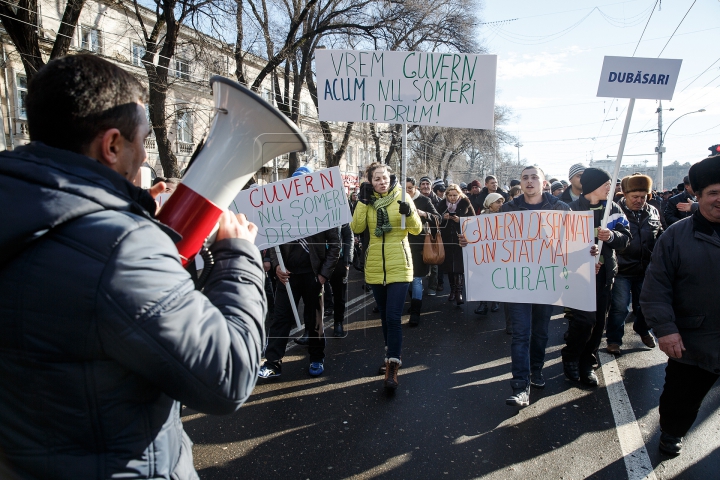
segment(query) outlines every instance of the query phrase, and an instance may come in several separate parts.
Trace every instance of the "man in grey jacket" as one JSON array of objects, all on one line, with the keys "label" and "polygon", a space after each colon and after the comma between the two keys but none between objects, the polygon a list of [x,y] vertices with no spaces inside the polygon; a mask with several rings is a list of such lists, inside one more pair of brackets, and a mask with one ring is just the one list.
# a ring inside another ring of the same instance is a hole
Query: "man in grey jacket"
[{"label": "man in grey jacket", "polygon": [[191,444],[180,422],[180,403],[209,414],[227,414],[237,411],[255,386],[264,336],[262,323],[266,309],[261,258],[253,242],[257,230],[243,218],[225,212],[212,251],[216,263],[201,294],[183,267],[174,243],[180,236],[154,219],[155,203],[150,194],[130,184],[145,158],[144,139],[150,132],[143,103],[147,90],[128,72],[94,55],[76,55],[54,60],[38,71],[28,85],[27,112],[32,143],[0,155],[0,285],[0,384],[0,478],[75,479],[109,478],[196,479]]},{"label": "man in grey jacket", "polygon": [[695,164],[689,170],[689,180],[698,200],[699,208],[691,218],[672,224],[657,241],[645,278],[640,301],[647,323],[658,337],[659,348],[669,356],[664,387],[659,406],[661,434],[659,447],[662,453],[678,455],[682,448],[682,440],[696,419],[702,401],[720,376],[720,311],[717,307],[717,283],[714,278],[720,270],[720,157],[715,155]]}]

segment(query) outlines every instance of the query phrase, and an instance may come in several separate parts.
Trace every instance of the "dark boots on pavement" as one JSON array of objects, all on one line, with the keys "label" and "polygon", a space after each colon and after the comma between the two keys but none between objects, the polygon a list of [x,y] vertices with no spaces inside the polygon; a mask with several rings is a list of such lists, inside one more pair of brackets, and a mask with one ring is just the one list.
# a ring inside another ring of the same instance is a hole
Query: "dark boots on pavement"
[{"label": "dark boots on pavement", "polygon": [[489,310],[488,307],[488,302],[484,301],[480,303],[480,304],[474,311],[475,314],[483,315],[487,315]]},{"label": "dark boots on pavement", "polygon": [[456,303],[458,306],[464,304],[463,294],[464,286],[464,274],[456,274]]},{"label": "dark boots on pavement", "polygon": [[418,326],[420,322],[420,318],[422,303],[422,299],[411,299],[409,326]]}]

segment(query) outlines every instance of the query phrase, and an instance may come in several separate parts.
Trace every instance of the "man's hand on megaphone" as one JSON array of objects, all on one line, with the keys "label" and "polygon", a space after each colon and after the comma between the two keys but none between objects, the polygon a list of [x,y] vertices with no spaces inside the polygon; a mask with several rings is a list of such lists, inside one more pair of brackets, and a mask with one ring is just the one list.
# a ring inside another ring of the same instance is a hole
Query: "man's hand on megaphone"
[{"label": "man's hand on megaphone", "polygon": [[237,214],[234,214],[227,209],[222,215],[218,223],[219,227],[216,240],[218,241],[227,238],[238,238],[247,240],[254,244],[258,229],[254,223],[248,221],[245,215],[241,213]]},{"label": "man's hand on megaphone", "polygon": [[166,182],[158,182],[157,184],[152,186],[148,191],[152,197],[152,198],[156,200],[156,209],[155,213],[156,215],[160,208],[160,206],[158,203],[158,196],[166,191],[167,187]]}]

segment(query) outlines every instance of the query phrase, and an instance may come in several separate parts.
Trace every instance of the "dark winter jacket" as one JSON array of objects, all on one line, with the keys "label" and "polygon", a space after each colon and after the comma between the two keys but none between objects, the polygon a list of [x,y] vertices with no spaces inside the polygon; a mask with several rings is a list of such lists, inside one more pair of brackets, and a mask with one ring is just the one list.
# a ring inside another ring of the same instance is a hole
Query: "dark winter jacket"
[{"label": "dark winter jacket", "polygon": [[[456,222],[450,219],[442,219],[443,215],[448,211],[447,202],[442,200],[437,211],[441,218],[441,232],[445,253],[445,260],[442,266],[442,271],[446,273],[464,273],[464,266],[462,249],[458,242],[458,235],[461,231],[461,222]],[[458,217],[466,217],[475,216],[475,211],[467,198],[460,198],[455,212]]]},{"label": "dark winter jacket", "polygon": [[[627,248],[631,236],[628,226],[628,221],[622,210],[617,204],[613,202],[610,211],[607,224],[605,227],[613,232],[613,236],[609,241],[603,242],[602,248],[600,253],[601,257],[600,262],[605,270],[605,285],[597,285],[598,289],[611,285],[618,272],[617,258],[615,254],[615,250],[621,250]],[[600,208],[592,209],[589,201],[582,194],[579,199],[570,203],[569,207],[573,211],[593,211],[594,217],[595,233],[602,224],[605,208],[605,200],[600,203]],[[594,243],[598,243],[597,235],[595,236]]]},{"label": "dark winter jacket", "polygon": [[[473,195],[469,195],[468,197],[473,207],[474,211],[478,214],[484,209],[484,202],[487,197],[490,193],[487,187],[483,187],[479,194]],[[506,203],[509,199],[508,193],[499,188],[495,191],[503,197]]]},{"label": "dark winter jacket", "polygon": [[625,249],[617,251],[618,267],[618,274],[629,277],[643,277],[649,263],[657,238],[663,230],[661,224],[659,214],[656,208],[646,203],[637,213],[627,207],[625,197],[618,204],[622,209],[629,223],[629,229],[632,236],[629,244]]},{"label": "dark winter jacket", "polygon": [[691,216],[693,212],[683,212],[678,210],[677,206],[679,202],[685,203],[689,200],[695,200],[691,194],[686,190],[668,199],[664,214],[665,214],[665,219],[668,227],[673,224],[683,219]]},{"label": "dark winter jacket", "polygon": [[431,201],[436,210],[438,209],[439,204],[444,200],[439,197],[432,191],[431,190],[430,195],[429,195],[425,198],[429,198]]},{"label": "dark winter jacket", "polygon": [[340,231],[340,236],[342,245],[340,257],[338,260],[337,266],[346,267],[352,265],[353,261],[354,245],[354,235],[348,223],[341,226]]},{"label": "dark winter jacket", "polygon": [[718,288],[715,278],[720,269],[720,238],[709,221],[699,211],[694,213],[691,219],[671,225],[657,241],[645,278],[640,299],[642,310],[647,322],[657,337],[680,333],[685,350],[678,362],[697,366],[713,373],[720,374],[720,310],[717,306]]},{"label": "dark winter jacket", "polygon": [[[571,209],[569,206],[558,198],[553,196],[549,193],[544,192],[542,195],[543,199],[541,209],[544,210],[562,210],[566,211]],[[505,212],[510,211],[528,210],[524,195],[521,195],[510,201],[503,204],[501,211]]]},{"label": "dark winter jacket", "polygon": [[[423,263],[423,250],[425,238],[425,229],[423,229],[419,235],[408,234],[408,238],[410,245],[413,267],[413,273],[414,277],[423,277],[428,275],[430,266]],[[435,224],[439,225],[441,220],[435,207],[430,199],[420,194],[413,201],[418,212],[422,211],[428,214],[428,217],[420,216],[422,223],[430,227],[432,235],[438,234]]]},{"label": "dark winter jacket", "polygon": [[[328,280],[331,277],[340,256],[341,245],[340,234],[340,227],[338,227],[315,234],[305,238],[308,246],[311,265],[314,275],[321,275]],[[280,245],[280,251],[285,259],[290,255],[289,249],[298,244],[293,242]],[[276,253],[274,248],[270,250],[271,268],[274,272],[279,264]]]},{"label": "dark winter jacket", "polygon": [[666,221],[664,217],[664,210],[663,203],[657,196],[652,196],[646,203],[656,208],[659,216],[661,225],[663,230],[667,228]]},{"label": "dark winter jacket", "polygon": [[34,143],[0,155],[0,291],[0,452],[21,478],[92,478],[195,479],[190,440],[182,430],[180,403],[209,414],[227,414],[237,411],[255,386],[264,337],[263,322],[266,311],[263,270],[259,250],[247,240],[224,239],[211,247],[216,262],[202,294],[196,290],[189,274],[183,269],[173,240],[180,237],[154,220],[139,204],[152,199],[116,172],[83,155]]},{"label": "dark winter jacket", "polygon": [[568,186],[564,191],[560,197],[559,197],[561,201],[567,204],[569,204],[574,201],[572,198],[571,194],[572,188],[571,186]]}]

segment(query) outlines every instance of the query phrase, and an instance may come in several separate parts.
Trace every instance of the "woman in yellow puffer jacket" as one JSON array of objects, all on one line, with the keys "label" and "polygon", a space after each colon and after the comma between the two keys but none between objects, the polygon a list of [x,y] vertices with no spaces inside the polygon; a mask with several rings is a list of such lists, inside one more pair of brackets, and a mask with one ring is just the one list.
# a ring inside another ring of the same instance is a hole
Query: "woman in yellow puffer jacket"
[{"label": "woman in yellow puffer jacket", "polygon": [[[373,162],[366,170],[367,181],[361,185],[357,203],[350,226],[354,233],[360,234],[368,228],[371,240],[365,250],[365,282],[371,287],[380,312],[386,352],[384,368],[385,372],[384,387],[392,391],[398,387],[397,373],[401,363],[402,337],[401,318],[409,284],[413,278],[412,258],[407,236],[410,233],[416,235],[421,232],[421,221],[411,198],[407,197],[405,202],[401,201],[402,184],[400,186],[388,165]],[[401,230],[401,218],[404,214],[406,218],[406,230]]]}]

